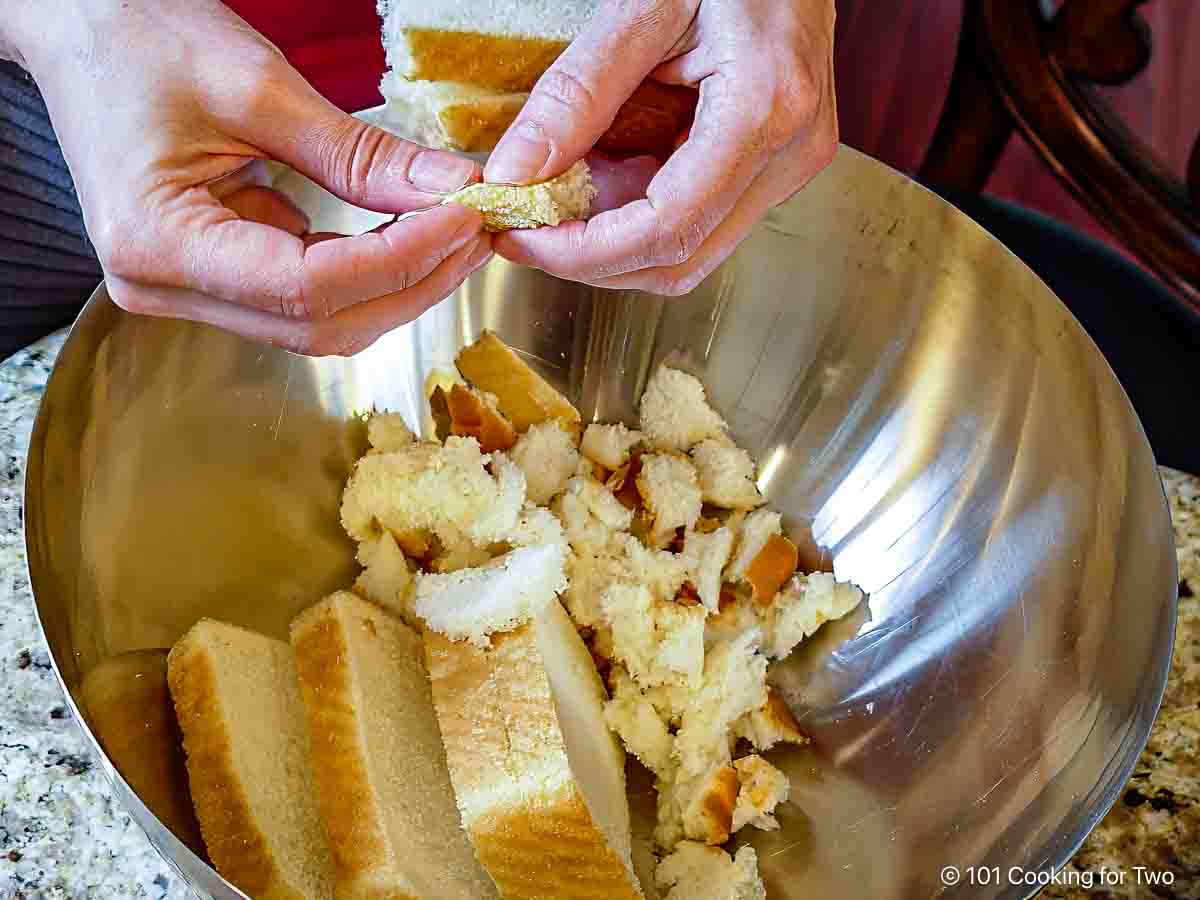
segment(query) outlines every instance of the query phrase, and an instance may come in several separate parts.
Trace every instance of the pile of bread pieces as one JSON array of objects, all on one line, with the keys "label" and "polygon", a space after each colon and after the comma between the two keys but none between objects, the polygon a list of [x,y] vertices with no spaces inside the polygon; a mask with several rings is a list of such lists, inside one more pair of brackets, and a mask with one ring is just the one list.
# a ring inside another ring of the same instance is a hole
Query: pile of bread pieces
[{"label": "pile of bread pieces", "polygon": [[[824,572],[798,573],[798,552],[755,485],[755,461],[736,446],[698,379],[678,368],[659,366],[641,398],[639,427],[582,422],[576,409],[498,338],[488,332],[458,355],[456,370],[431,375],[422,440],[397,413],[373,412],[366,423],[370,449],[357,463],[343,492],[341,518],[363,568],[352,588],[324,598],[291,622],[290,643],[210,619],[199,622],[174,645],[167,659],[167,678],[182,736],[192,800],[205,848],[217,871],[255,899],[432,898],[740,900],[767,896],[751,846],[731,854],[721,847],[741,828],[778,829],[774,811],[788,797],[789,781],[763,754],[779,743],[805,743],[794,717],[767,681],[769,668],[822,625],[855,609],[864,594]],[[653,774],[658,800],[653,842],[633,841],[626,787],[627,752]]]}]

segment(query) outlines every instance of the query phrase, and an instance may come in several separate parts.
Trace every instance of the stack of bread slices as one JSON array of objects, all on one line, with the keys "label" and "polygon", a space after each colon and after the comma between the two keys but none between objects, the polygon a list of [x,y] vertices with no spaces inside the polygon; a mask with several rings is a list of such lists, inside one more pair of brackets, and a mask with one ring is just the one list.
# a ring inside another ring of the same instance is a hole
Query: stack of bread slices
[{"label": "stack of bread slices", "polygon": [[[380,123],[405,137],[430,147],[482,154],[492,150],[519,112],[539,78],[587,24],[599,5],[598,0],[510,0],[504,3],[472,3],[461,0],[425,0],[421,2],[379,1],[388,66],[380,88],[387,104]],[[695,108],[696,92],[647,81],[625,106],[597,148],[615,155],[667,154],[685,129]]]}]

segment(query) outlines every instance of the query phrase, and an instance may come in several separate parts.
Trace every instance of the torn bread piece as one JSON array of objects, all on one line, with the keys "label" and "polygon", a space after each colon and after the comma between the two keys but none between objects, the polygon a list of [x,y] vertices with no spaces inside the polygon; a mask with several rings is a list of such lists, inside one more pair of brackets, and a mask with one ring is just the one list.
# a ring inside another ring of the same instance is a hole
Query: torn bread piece
[{"label": "torn bread piece", "polygon": [[494,232],[558,225],[565,221],[586,219],[598,191],[593,183],[589,166],[584,160],[579,160],[563,173],[546,181],[528,185],[510,185],[487,183],[472,184],[446,197],[442,204],[459,204],[468,206],[482,213],[485,231]]},{"label": "torn bread piece", "polygon": [[735,810],[739,797],[739,771],[732,766],[724,765],[715,767],[708,773],[686,785],[677,787],[677,796],[681,797],[683,831],[686,838],[714,845],[724,844],[735,829]]},{"label": "torn bread piece", "polygon": [[735,553],[725,572],[726,581],[736,582],[745,579],[747,570],[772,537],[778,535],[782,535],[782,518],[780,514],[770,510],[761,509],[747,515],[737,528]]},{"label": "torn bread piece", "polygon": [[671,889],[664,895],[663,900],[766,900],[766,890],[758,873],[757,856],[753,848],[743,845],[732,858],[725,850],[697,842],[685,841],[678,844],[673,853],[662,860],[656,871],[655,879],[661,889]]},{"label": "torn bread piece", "polygon": [[532,547],[555,544],[569,548],[567,537],[561,522],[550,510],[543,507],[527,504],[519,516],[516,525],[503,536],[503,542],[514,547]]},{"label": "torn bread piece", "polygon": [[368,440],[372,452],[386,453],[401,449],[414,442],[415,437],[400,414],[395,412],[374,412],[367,419]]},{"label": "torn bread piece", "polygon": [[718,644],[705,655],[701,689],[691,693],[687,700],[676,737],[676,753],[680,766],[680,778],[685,780],[703,775],[714,767],[728,763],[731,758],[731,730],[734,723],[748,712],[763,707],[767,701],[766,671],[768,659],[756,652],[761,635],[756,631],[750,631],[731,642]]},{"label": "torn bread piece", "polygon": [[673,780],[676,767],[673,757],[674,740],[663,717],[622,666],[613,666],[609,676],[611,699],[606,704],[604,710],[605,719],[611,729],[620,736],[628,752],[633,753],[642,764],[659,778]]},{"label": "torn bread piece", "polygon": [[339,592],[295,618],[289,630],[307,715],[322,821],[336,863],[338,900],[441,897],[469,900],[500,897],[481,865],[462,827],[449,776],[425,666],[421,636],[376,606],[347,592]]},{"label": "torn bread piece", "polygon": [[686,452],[695,445],[707,439],[729,441],[724,420],[708,403],[703,384],[695,377],[680,370],[663,365],[659,367],[651,377],[641,398],[640,409],[641,430],[654,446],[664,449]]},{"label": "torn bread piece", "polygon": [[632,430],[620,423],[610,425],[594,423],[588,425],[584,433],[580,449],[584,456],[612,472],[629,463],[631,450],[643,441],[643,436],[640,431]]},{"label": "torn bread piece", "polygon": [[320,818],[305,713],[293,652],[289,644],[228,624],[206,619],[193,626],[174,646],[168,655],[168,681],[183,739],[192,796],[205,845],[218,872],[251,897],[267,900],[334,900],[334,864]]},{"label": "torn bread piece", "polygon": [[824,623],[841,619],[857,608],[865,596],[861,589],[849,582],[837,582],[832,574],[819,572],[807,576],[795,575],[762,614],[764,637],[763,650],[770,658],[779,659],[787,656],[801,641],[815,633]]},{"label": "torn bread piece", "polygon": [[512,425],[499,410],[494,396],[478,389],[456,384],[443,396],[450,423],[450,433],[464,437],[473,437],[479,442],[481,451],[485,454],[510,450],[517,442],[517,435]]},{"label": "torn bread piece", "polygon": [[634,512],[622,504],[609,488],[588,476],[575,476],[569,480],[565,490],[554,503],[553,509],[563,523],[572,546],[579,552],[599,552],[607,550],[620,532],[625,532],[633,526]]},{"label": "torn bread piece", "polygon": [[689,579],[705,607],[712,613],[719,613],[723,571],[730,558],[734,543],[734,533],[727,527],[719,527],[710,532],[691,531],[687,535],[681,556],[689,572]]},{"label": "torn bread piece", "polygon": [[395,452],[367,455],[358,461],[343,493],[340,518],[350,536],[361,541],[376,535],[380,527],[398,533],[432,530],[448,545],[455,544],[464,534],[480,546],[498,540],[514,526],[525,499],[524,475],[501,454],[491,460],[494,476],[484,467],[488,461],[474,438],[450,436],[443,446],[432,443],[415,443]]},{"label": "torn bread piece", "polygon": [[490,635],[510,630],[533,618],[548,606],[557,604],[557,595],[565,591],[567,585],[565,571],[567,548],[562,543],[517,548],[479,568],[464,569],[444,574],[419,574],[416,580],[414,610],[429,628],[455,640],[466,640],[480,647],[488,647]]},{"label": "torn bread piece", "polygon": [[641,470],[635,483],[653,520],[651,541],[657,546],[674,535],[677,529],[691,530],[699,519],[702,507],[702,497],[695,469],[686,457],[666,454],[648,454],[641,457]]},{"label": "torn bread piece", "polygon": [[736,832],[747,825],[763,830],[777,830],[780,826],[773,814],[776,807],[787,800],[791,784],[783,773],[760,756],[751,755],[736,761],[733,765],[738,783],[736,805],[732,814],[732,832]]},{"label": "torn bread piece", "polygon": [[766,751],[781,743],[800,745],[809,744],[809,738],[801,731],[799,723],[786,703],[773,688],[768,687],[767,702],[761,707],[746,714],[733,725],[733,732],[737,737],[747,739],[758,751]]},{"label": "torn bread piece", "polygon": [[677,684],[699,688],[704,671],[704,607],[686,606],[670,601],[659,601],[645,584],[618,582],[607,587],[601,598],[601,609],[612,634],[614,658],[622,663],[640,685]]},{"label": "torn bread piece", "polygon": [[566,489],[568,481],[575,476],[580,458],[575,436],[555,420],[532,425],[516,442],[509,456],[525,475],[528,500],[539,505],[548,505],[554,497]]},{"label": "torn bread piece", "polygon": [[461,351],[456,360],[458,369],[474,386],[495,396],[500,410],[505,414],[519,433],[526,431],[531,425],[555,419],[574,435],[580,431],[580,413],[567,400],[492,332],[485,330],[478,340]]},{"label": "torn bread piece", "polygon": [[766,502],[756,485],[755,463],[748,452],[725,441],[710,438],[701,442],[692,449],[691,457],[697,471],[704,501],[719,507],[735,509],[753,509]]},{"label": "torn bread piece", "polygon": [[410,624],[414,623],[412,604],[413,576],[408,559],[391,532],[383,531],[378,535],[359,542],[357,550],[357,560],[364,568],[355,583],[355,590],[368,599],[400,616]]},{"label": "torn bread piece", "polygon": [[425,633],[433,695],[463,824],[483,864],[507,900],[539,900],[562,897],[631,900],[642,897],[632,867],[629,809],[625,791],[624,752],[604,721],[605,692],[590,655],[565,611],[555,602],[531,622],[494,638],[490,649],[452,641],[432,630]]}]

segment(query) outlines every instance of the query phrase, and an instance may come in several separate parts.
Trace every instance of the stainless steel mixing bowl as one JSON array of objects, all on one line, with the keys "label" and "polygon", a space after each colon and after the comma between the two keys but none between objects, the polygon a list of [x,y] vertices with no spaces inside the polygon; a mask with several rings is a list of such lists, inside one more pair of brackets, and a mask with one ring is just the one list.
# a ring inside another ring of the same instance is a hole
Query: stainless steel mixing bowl
[{"label": "stainless steel mixing bowl", "polygon": [[[844,148],[832,168],[762,225],[731,261],[686,300],[600,292],[495,261],[445,303],[353,359],[307,360],[202,326],[128,316],[98,291],[75,326],[48,386],[32,438],[26,485],[26,537],[38,611],[62,682],[78,702],[81,676],[112,653],[169,645],[200,616],[217,616],[281,636],[293,614],[353,577],[351,547],[338,526],[339,492],[364,439],[356,411],[387,407],[421,423],[423,379],[487,327],[518,348],[594,420],[631,419],[651,367],[670,356],[702,375],[742,443],[762,462],[761,486],[794,527],[809,525],[841,576],[869,591],[869,613],[827,629],[776,678],[814,744],[775,757],[793,780],[780,831],[754,833],[770,897],[1018,897],[1032,894],[1031,882],[1064,863],[1115,799],[1147,737],[1164,686],[1174,631],[1175,567],[1170,520],[1150,450],[1126,397],[1096,349],[1048,289],[998,243],[942,201],[882,165]],[[241,896],[159,824],[107,759],[104,766],[134,817],[202,895]],[[345,212],[301,189],[321,228]],[[970,867],[1000,866],[999,878],[975,874]],[[941,874],[948,865],[962,873],[956,886]]]}]

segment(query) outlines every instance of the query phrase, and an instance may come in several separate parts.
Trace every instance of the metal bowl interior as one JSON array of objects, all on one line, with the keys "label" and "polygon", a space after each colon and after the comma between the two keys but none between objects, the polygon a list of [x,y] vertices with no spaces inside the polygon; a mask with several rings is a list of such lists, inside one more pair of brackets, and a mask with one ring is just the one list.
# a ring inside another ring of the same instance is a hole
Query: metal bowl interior
[{"label": "metal bowl interior", "polygon": [[[437,308],[352,359],[304,359],[199,325],[126,316],[99,290],[75,325],[49,383],[31,442],[25,500],[28,559],[38,610],[59,674],[78,706],[80,678],[108,655],[170,644],[201,615],[219,617],[281,636],[294,613],[353,578],[352,550],[338,523],[339,490],[364,442],[358,410],[391,409],[422,422],[424,377],[489,327],[514,346],[578,404],[587,420],[635,420],[635,403],[653,366],[670,357],[701,376],[741,442],[762,462],[761,486],[792,527],[809,526],[842,577],[869,591],[869,611],[824,631],[775,675],[814,744],[772,756],[793,780],[780,831],[752,834],[771,897],[1018,897],[1035,893],[1030,884],[943,885],[943,866],[1018,866],[1035,874],[1062,865],[1113,802],[1147,738],[1164,686],[1174,632],[1175,567],[1171,525],[1151,451],[1117,381],[1074,319],[1036,277],[982,230],[919,185],[845,148],[832,167],[797,198],[774,212],[728,263],[686,299],[600,292],[496,260]],[[200,893],[217,898],[241,896],[162,827],[108,761],[105,766],[135,818]],[[322,225],[346,212],[295,180],[290,186]]]}]

